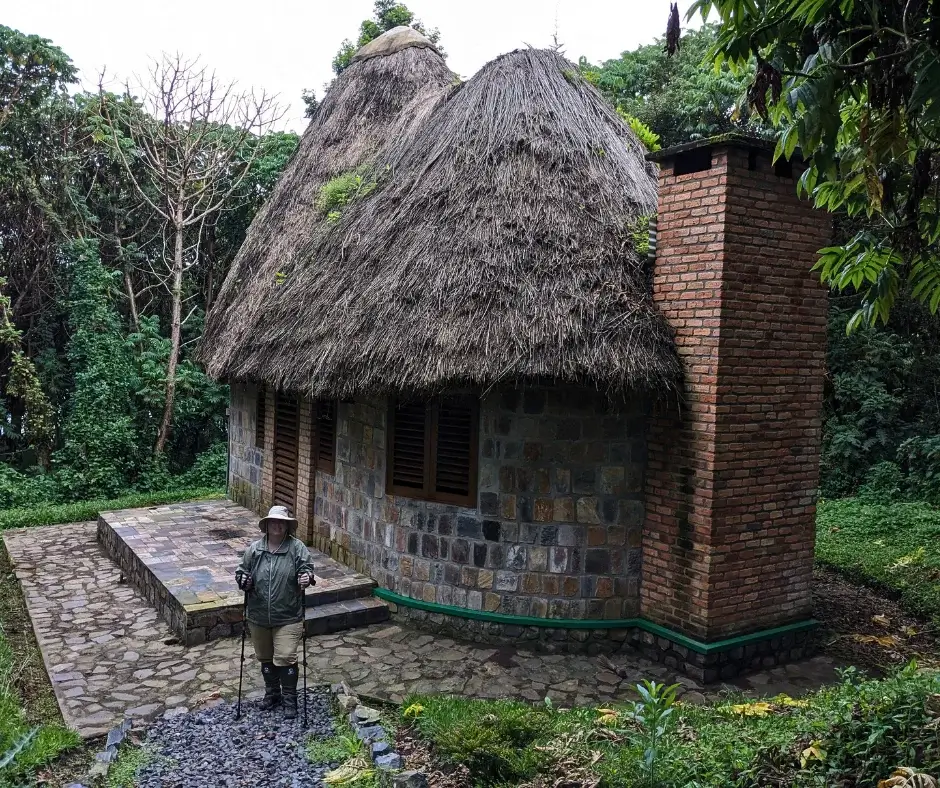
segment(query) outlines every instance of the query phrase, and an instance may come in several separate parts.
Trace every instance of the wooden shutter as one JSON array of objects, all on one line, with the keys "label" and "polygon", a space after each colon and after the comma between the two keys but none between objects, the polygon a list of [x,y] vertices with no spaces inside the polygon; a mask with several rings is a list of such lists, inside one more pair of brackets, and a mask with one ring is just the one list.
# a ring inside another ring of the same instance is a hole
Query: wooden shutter
[{"label": "wooden shutter", "polygon": [[295,509],[296,500],[299,433],[298,402],[296,397],[285,395],[279,392],[276,396],[275,405],[274,485],[273,504],[287,506],[292,513]]},{"label": "wooden shutter", "polygon": [[317,455],[315,459],[317,468],[329,474],[335,474],[336,416],[336,402],[332,400],[318,401],[316,407],[316,435]]},{"label": "wooden shutter", "polygon": [[255,446],[263,450],[265,441],[266,395],[266,388],[263,383],[258,385],[256,394],[255,423]]},{"label": "wooden shutter", "polygon": [[444,398],[435,403],[432,426],[434,451],[433,476],[433,488],[435,498],[465,505],[475,505],[476,467],[476,402],[469,397]]},{"label": "wooden shutter", "polygon": [[428,447],[430,443],[429,439],[429,423],[426,405],[422,402],[411,401],[395,403],[390,410],[388,486],[391,492],[405,495],[426,494],[428,490],[427,475],[429,468]]}]

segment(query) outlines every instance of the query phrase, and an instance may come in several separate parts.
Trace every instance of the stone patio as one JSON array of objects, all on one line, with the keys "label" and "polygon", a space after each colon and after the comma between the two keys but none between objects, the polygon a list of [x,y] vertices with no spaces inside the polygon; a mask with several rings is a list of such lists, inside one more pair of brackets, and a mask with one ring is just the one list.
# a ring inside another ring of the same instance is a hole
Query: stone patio
[{"label": "stone patio", "polygon": [[[241,633],[243,595],[233,584],[234,571],[246,547],[259,536],[256,514],[226,499],[100,513],[96,538],[122,571],[124,579],[140,591],[161,614],[181,643],[192,645]],[[340,564],[319,551],[311,550],[317,583],[307,591],[307,627],[309,633],[324,633],[384,621],[389,617],[387,605],[371,595],[376,582]]]},{"label": "stone patio", "polygon": [[[223,638],[189,647],[183,646],[142,594],[121,580],[121,570],[106,556],[96,540],[97,523],[74,524],[7,531],[3,537],[23,590],[44,661],[66,722],[86,738],[100,735],[127,715],[143,720],[236,694],[238,683],[240,638]],[[641,679],[676,680],[667,668],[636,658],[616,657],[625,677],[613,673],[598,659],[581,655],[543,655],[520,649],[484,647],[429,635],[405,625],[384,623],[352,631],[314,636],[307,639],[310,683],[346,681],[359,693],[399,702],[411,692],[446,692],[478,697],[510,697],[538,701],[549,695],[558,704],[603,704],[630,698],[632,685]],[[833,663],[822,657],[762,673],[737,682],[735,686],[751,693],[795,695],[835,679]],[[248,657],[245,675],[246,694],[256,697],[262,692],[259,670]],[[718,689],[710,686],[707,693],[690,680],[682,679],[685,700],[700,701]]]}]

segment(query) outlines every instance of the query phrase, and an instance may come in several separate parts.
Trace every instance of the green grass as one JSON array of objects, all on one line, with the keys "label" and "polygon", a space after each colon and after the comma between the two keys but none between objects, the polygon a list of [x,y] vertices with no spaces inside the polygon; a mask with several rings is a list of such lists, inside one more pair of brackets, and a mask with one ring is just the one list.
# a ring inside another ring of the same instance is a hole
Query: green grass
[{"label": "green grass", "polygon": [[[578,783],[596,776],[606,788],[657,786],[661,788],[741,788],[757,785],[785,785],[803,788],[842,785],[874,788],[897,765],[917,766],[932,774],[940,768],[940,740],[925,705],[940,688],[940,674],[908,668],[884,680],[864,680],[849,671],[842,682],[796,701],[780,696],[761,705],[732,696],[707,706],[677,704],[657,745],[654,760],[655,782],[649,783],[642,725],[631,716],[632,707],[617,705],[611,714],[591,708],[561,709],[509,701],[491,701],[435,696],[410,698],[403,710],[415,703],[423,707],[414,723],[419,736],[432,744],[436,757],[446,764],[467,766],[477,786],[515,786],[535,780],[548,785],[561,776]],[[803,755],[814,745],[817,751]]]},{"label": "green grass", "polygon": [[817,517],[816,559],[818,563],[836,569],[854,581],[888,590],[898,596],[906,609],[940,624],[940,510],[925,503],[872,504],[855,498],[820,502]]},{"label": "green grass", "polygon": [[47,525],[90,520],[96,519],[101,511],[144,507],[184,501],[224,498],[224,491],[214,488],[204,488],[132,494],[118,498],[105,500],[95,500],[63,504],[41,504],[34,506],[15,509],[0,510],[0,531],[10,528]]},{"label": "green grass", "polygon": [[35,730],[33,737],[16,755],[12,762],[0,772],[0,788],[5,788],[16,785],[34,773],[36,769],[51,762],[64,750],[77,746],[80,742],[79,736],[62,725],[60,721],[51,721],[45,725],[29,720],[14,683],[18,669],[11,650],[0,629],[0,763],[4,760],[5,754],[10,753],[22,739]]},{"label": "green grass", "polygon": [[127,746],[120,749],[118,758],[111,766],[108,772],[106,784],[107,788],[134,788],[137,775],[140,769],[149,763],[154,759],[154,753],[148,747],[139,747]]}]

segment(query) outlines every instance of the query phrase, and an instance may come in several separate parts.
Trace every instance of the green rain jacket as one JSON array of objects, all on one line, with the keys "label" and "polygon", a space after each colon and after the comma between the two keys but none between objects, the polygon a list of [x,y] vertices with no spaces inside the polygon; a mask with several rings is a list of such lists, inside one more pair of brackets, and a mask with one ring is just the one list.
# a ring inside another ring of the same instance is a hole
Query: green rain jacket
[{"label": "green rain jacket", "polygon": [[252,543],[245,552],[237,570],[250,574],[253,580],[253,586],[248,596],[247,621],[262,627],[278,627],[302,621],[302,591],[297,582],[298,573],[307,571],[313,579],[314,569],[309,551],[305,544],[294,536],[286,536],[274,553],[269,549],[267,536]]}]

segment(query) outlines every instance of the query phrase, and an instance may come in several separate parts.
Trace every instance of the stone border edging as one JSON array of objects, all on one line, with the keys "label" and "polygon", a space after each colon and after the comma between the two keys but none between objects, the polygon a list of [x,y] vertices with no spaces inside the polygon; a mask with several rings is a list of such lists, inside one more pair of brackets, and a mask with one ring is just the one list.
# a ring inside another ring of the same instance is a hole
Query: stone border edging
[{"label": "stone border edging", "polygon": [[[379,724],[380,712],[361,703],[359,698],[344,681],[331,686],[331,691],[341,710],[349,713],[348,720],[357,737],[369,750],[370,758],[377,768],[386,771],[397,771],[405,765],[402,756],[393,749],[393,742],[389,743],[387,731]],[[422,772],[411,771],[396,773],[393,778],[393,788],[427,788],[427,777]]]}]

